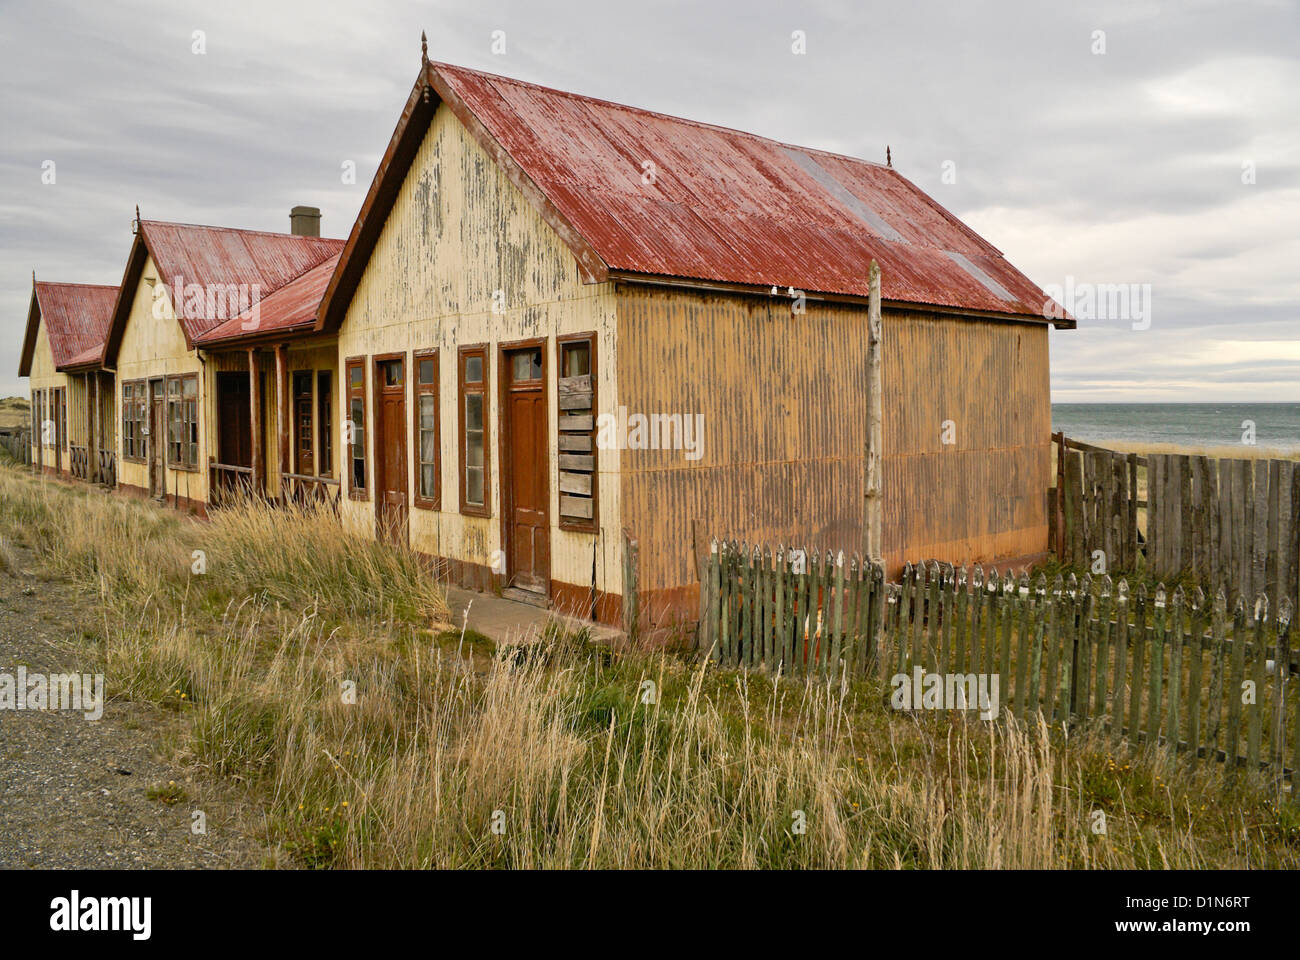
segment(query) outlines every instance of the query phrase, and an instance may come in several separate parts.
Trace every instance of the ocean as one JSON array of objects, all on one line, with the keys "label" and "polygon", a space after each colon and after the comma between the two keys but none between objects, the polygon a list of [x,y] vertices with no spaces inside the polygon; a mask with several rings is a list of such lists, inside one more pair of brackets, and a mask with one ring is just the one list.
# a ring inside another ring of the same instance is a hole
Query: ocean
[{"label": "ocean", "polygon": [[1240,445],[1248,428],[1244,422],[1252,423],[1257,446],[1289,451],[1300,451],[1300,403],[1053,403],[1052,408],[1053,432],[1064,432],[1067,437],[1101,445],[1108,441],[1172,444],[1195,447]]}]

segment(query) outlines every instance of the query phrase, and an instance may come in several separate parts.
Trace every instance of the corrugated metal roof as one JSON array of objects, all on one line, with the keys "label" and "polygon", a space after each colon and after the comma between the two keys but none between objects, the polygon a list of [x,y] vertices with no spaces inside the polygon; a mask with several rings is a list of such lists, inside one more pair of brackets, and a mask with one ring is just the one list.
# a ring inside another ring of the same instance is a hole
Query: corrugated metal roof
[{"label": "corrugated metal roof", "polygon": [[[989,244],[891,167],[812,149],[792,146],[747,133],[642,110],[446,64],[430,64],[432,69],[611,270],[866,297],[870,260],[880,262],[883,299],[1044,319],[1045,294]],[[654,164],[654,182],[643,182],[646,161]]]},{"label": "corrugated metal roof", "polygon": [[339,259],[339,255],[335,254],[259,301],[254,309],[217,325],[196,338],[195,343],[208,346],[222,342],[274,331],[282,331],[305,326],[309,327],[314,323],[322,297]]},{"label": "corrugated metal roof", "polygon": [[[235,285],[242,288],[251,303],[260,301],[326,261],[336,258],[343,245],[341,240],[208,226],[140,220],[140,231],[164,282],[173,291],[180,285],[198,284],[205,292]],[[207,310],[190,309],[188,305],[176,303],[173,294],[173,303],[187,337],[192,341],[228,319],[225,311],[213,315]]]},{"label": "corrugated metal roof", "polygon": [[40,314],[40,322],[44,324],[56,367],[61,368],[70,364],[95,361],[101,359],[105,338],[118,292],[117,286],[35,281],[35,295]]}]

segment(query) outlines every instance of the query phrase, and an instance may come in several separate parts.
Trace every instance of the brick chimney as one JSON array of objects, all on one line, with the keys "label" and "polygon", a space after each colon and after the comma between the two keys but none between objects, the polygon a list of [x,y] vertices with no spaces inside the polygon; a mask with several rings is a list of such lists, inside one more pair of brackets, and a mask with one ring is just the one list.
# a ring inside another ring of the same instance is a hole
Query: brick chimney
[{"label": "brick chimney", "polygon": [[319,208],[299,205],[292,208],[290,213],[291,229],[291,234],[297,236],[320,237],[320,222],[321,214]]}]

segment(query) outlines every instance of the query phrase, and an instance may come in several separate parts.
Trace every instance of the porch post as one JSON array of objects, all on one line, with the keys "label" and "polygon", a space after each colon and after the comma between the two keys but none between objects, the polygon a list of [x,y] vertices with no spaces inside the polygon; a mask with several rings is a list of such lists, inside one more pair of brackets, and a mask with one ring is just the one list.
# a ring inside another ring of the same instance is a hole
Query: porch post
[{"label": "porch post", "polygon": [[264,489],[264,474],[262,460],[262,448],[263,438],[260,414],[261,406],[261,396],[260,379],[258,375],[256,352],[251,346],[248,350],[250,385],[250,408],[252,451],[251,478],[252,492],[255,494]]},{"label": "porch post", "polygon": [[279,447],[280,497],[287,497],[287,489],[284,477],[290,470],[290,456],[289,427],[290,421],[288,393],[287,347],[285,343],[276,344],[275,354],[276,364],[277,415],[277,434]]},{"label": "porch post", "polygon": [[87,411],[88,440],[87,445],[87,479],[89,483],[96,483],[98,471],[97,439],[98,375],[98,371],[89,371],[84,374]]}]

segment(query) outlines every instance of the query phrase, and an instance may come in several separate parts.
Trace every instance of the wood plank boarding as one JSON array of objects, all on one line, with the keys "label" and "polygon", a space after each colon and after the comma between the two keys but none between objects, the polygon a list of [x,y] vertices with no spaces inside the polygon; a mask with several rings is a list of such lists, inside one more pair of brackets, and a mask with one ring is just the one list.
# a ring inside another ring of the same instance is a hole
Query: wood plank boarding
[{"label": "wood plank boarding", "polygon": [[[1211,599],[1201,588],[1148,591],[1105,576],[1048,580],[930,563],[909,566],[898,584],[887,582],[880,563],[813,550],[714,542],[701,571],[700,653],[719,665],[838,682],[843,678],[870,677],[895,689],[900,674],[910,690],[914,667],[928,674],[999,675],[999,711],[1078,726],[1096,723],[1114,743],[1159,745],[1195,763],[1203,759],[1224,762],[1232,776],[1246,769],[1289,780],[1300,761],[1300,655],[1290,637],[1294,603],[1285,596],[1274,607],[1265,594],[1229,605],[1222,588]],[[625,542],[625,575],[636,582],[635,541]],[[1254,702],[1241,695],[1246,679],[1254,683]],[[624,616],[636,623],[635,593]],[[1163,474],[1181,481],[1178,467]],[[1194,485],[1200,467],[1188,467]]]},{"label": "wood plank boarding", "polygon": [[[1049,492],[1049,513],[1060,520],[1053,548],[1070,565],[1098,576],[1145,571],[1168,582],[1187,578],[1214,589],[1225,588],[1230,606],[1239,597],[1289,597],[1293,606],[1300,605],[1300,475],[1295,461],[1226,459],[1172,454],[1135,455],[1115,452],[1053,433],[1058,455],[1057,485]],[[1141,469],[1145,469],[1146,492],[1142,496]]]}]

